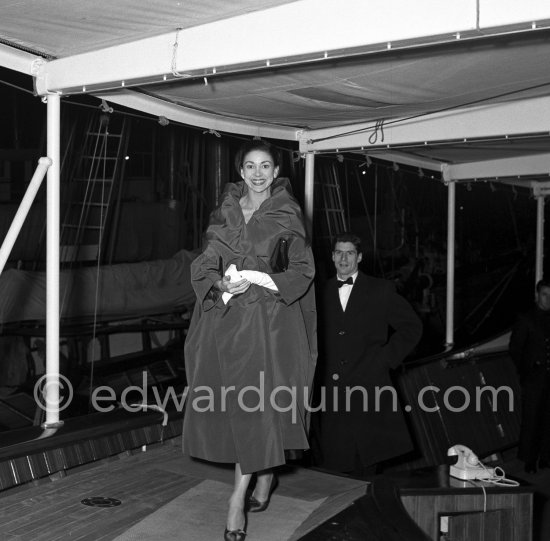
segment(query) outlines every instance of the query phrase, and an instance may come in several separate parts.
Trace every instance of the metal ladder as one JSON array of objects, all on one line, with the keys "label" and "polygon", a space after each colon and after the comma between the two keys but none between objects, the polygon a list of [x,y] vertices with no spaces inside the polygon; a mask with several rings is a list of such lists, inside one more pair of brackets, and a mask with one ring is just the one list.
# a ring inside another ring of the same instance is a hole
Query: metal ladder
[{"label": "metal ladder", "polygon": [[125,116],[116,115],[103,111],[90,119],[81,153],[74,171],[70,176],[64,190],[65,210],[61,226],[60,259],[62,265],[69,266],[76,262],[102,261],[105,257],[108,243],[113,241],[115,232],[109,226],[115,223],[115,216],[119,201],[129,136],[128,121]]},{"label": "metal ladder", "polygon": [[330,250],[335,236],[348,230],[348,219],[345,212],[340,184],[335,164],[331,164],[328,168],[320,168],[315,182],[316,188],[316,209],[319,217],[321,214],[324,218],[324,223],[320,225],[319,233],[317,236],[318,241],[325,245]]}]

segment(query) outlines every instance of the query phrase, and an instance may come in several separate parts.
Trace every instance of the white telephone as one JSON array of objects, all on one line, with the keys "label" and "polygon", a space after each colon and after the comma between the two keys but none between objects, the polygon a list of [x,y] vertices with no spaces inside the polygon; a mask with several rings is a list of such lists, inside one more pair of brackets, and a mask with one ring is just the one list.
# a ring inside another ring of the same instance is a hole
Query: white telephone
[{"label": "white telephone", "polygon": [[472,450],[463,445],[455,445],[448,449],[447,456],[458,456],[458,460],[455,464],[450,466],[450,475],[453,477],[464,480],[476,480],[490,479],[494,478],[495,474],[494,468],[485,467]]}]

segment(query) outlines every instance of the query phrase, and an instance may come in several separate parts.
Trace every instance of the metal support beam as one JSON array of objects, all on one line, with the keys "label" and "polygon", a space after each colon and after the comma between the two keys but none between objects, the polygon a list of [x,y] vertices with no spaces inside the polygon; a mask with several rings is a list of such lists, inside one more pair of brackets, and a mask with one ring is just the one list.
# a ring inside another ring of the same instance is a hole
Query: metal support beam
[{"label": "metal support beam", "polygon": [[47,278],[46,301],[46,381],[44,389],[46,409],[46,420],[42,427],[46,428],[54,428],[63,424],[59,419],[60,395],[59,352],[59,327],[60,313],[59,290],[60,279],[59,274],[60,211],[60,96],[51,94],[47,99],[47,153],[52,162],[47,175],[47,248],[46,271]]},{"label": "metal support beam", "polygon": [[446,164],[442,166],[443,181],[461,180],[496,179],[503,177],[540,176],[545,175],[550,176],[550,153],[542,153],[506,158],[480,161],[458,164]]},{"label": "metal support beam", "polygon": [[451,347],[454,343],[454,297],[455,275],[455,238],[456,208],[456,185],[453,181],[447,184],[448,190],[448,222],[447,245],[447,281],[446,304],[446,346]]},{"label": "metal support beam", "polygon": [[403,165],[407,165],[441,173],[444,163],[429,159],[430,158],[411,155],[404,152],[394,151],[389,151],[387,152],[374,150],[367,153],[366,154],[371,157],[390,162],[398,163]]},{"label": "metal support beam", "polygon": [[[360,0],[298,0],[287,4],[259,10],[197,26],[193,26],[99,50],[53,60],[41,71],[36,84],[38,93],[59,92],[70,94],[120,88],[193,76],[205,76],[319,60],[348,54],[356,48],[378,45],[376,51],[385,51],[396,47],[399,42],[414,39],[432,44],[435,36],[440,36],[442,41],[456,41],[458,32],[469,32],[479,35],[476,0],[448,0],[444,3],[433,0],[386,0],[382,2],[367,2]],[[250,47],[250,32],[265,27],[268,20],[270,29]]]},{"label": "metal support beam", "polygon": [[394,119],[383,127],[385,137],[383,142],[371,137],[377,126],[375,122],[370,122],[324,129],[304,131],[300,137],[300,152],[346,150],[363,150],[367,152],[372,149],[394,151],[402,147],[416,148],[421,155],[423,146],[434,145],[443,142],[449,143],[449,134],[452,134],[452,140],[460,144],[486,139],[503,139],[536,134],[547,134],[550,123],[550,96],[541,97],[447,111],[410,119]]},{"label": "metal support beam", "polygon": [[95,96],[108,102],[117,104],[134,109],[146,112],[151,115],[156,115],[172,121],[188,125],[198,126],[222,132],[237,133],[242,135],[259,136],[265,138],[279,139],[297,141],[297,128],[271,125],[234,118],[228,118],[218,115],[200,112],[164,101],[155,97],[137,93],[131,90],[124,90],[115,92],[94,94]]},{"label": "metal support beam", "polygon": [[535,278],[535,284],[544,277],[544,272],[543,259],[544,257],[544,225],[545,221],[544,217],[545,201],[545,195],[537,195],[536,199],[537,203],[536,242]]},{"label": "metal support beam", "polygon": [[534,196],[537,197],[541,196],[544,197],[550,195],[550,181],[530,181],[529,186],[532,190]]},{"label": "metal support beam", "polygon": [[313,225],[314,197],[314,153],[307,153],[305,157],[305,214],[306,228],[309,238],[312,239],[313,230],[312,225]]},{"label": "metal support beam", "polygon": [[375,150],[366,152],[368,156],[391,162],[418,167],[427,170],[440,172],[445,182],[465,180],[492,180],[507,181],[507,183],[530,187],[534,185],[547,188],[548,183],[527,181],[521,177],[545,176],[550,177],[550,153],[543,153],[463,163],[451,164],[439,162],[425,158],[419,157],[395,150],[387,151],[387,152]]},{"label": "metal support beam", "polygon": [[39,66],[45,61],[40,57],[31,54],[0,43],[0,66],[29,75],[34,75]]},{"label": "metal support beam", "polygon": [[0,249],[0,274],[1,274],[8,259],[14,244],[18,236],[45,175],[52,162],[49,158],[43,157],[39,159],[39,163],[31,180],[10,227]]}]

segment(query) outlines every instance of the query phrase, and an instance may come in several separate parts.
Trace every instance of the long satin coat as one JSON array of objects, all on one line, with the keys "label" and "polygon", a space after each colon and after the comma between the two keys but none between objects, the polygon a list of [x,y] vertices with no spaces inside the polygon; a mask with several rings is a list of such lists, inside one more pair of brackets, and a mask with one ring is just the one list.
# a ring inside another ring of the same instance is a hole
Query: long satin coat
[{"label": "long satin coat", "polygon": [[[335,277],[328,281],[323,290],[321,310],[323,334],[319,371],[319,383],[325,386],[326,398],[324,412],[316,415],[316,462],[322,467],[344,472],[353,470],[359,463],[366,466],[403,454],[412,449],[412,444],[399,402],[395,402],[390,370],[396,368],[418,343],[422,332],[422,324],[410,304],[397,293],[392,282],[368,276],[360,271],[354,284],[345,312],[341,306]],[[346,399],[346,390],[357,386],[365,389],[351,392]],[[387,385],[390,389],[382,392]]]},{"label": "long satin coat", "polygon": [[[308,406],[317,353],[316,338],[316,312],[313,286],[314,266],[312,252],[306,237],[301,211],[291,194],[288,179],[277,179],[272,186],[272,193],[246,224],[239,201],[247,189],[244,182],[227,184],[220,206],[212,214],[206,235],[207,248],[192,264],[192,283],[197,299],[185,345],[185,360],[188,388],[183,431],[183,451],[189,455],[215,462],[239,463],[244,474],[280,465],[285,462],[285,449],[308,449]],[[226,305],[212,286],[220,277],[220,266],[225,270],[234,263],[238,270],[256,270],[269,273],[278,288],[278,293],[253,284],[244,294],[232,297]],[[281,236],[288,241],[288,270],[273,274],[269,262]]]}]

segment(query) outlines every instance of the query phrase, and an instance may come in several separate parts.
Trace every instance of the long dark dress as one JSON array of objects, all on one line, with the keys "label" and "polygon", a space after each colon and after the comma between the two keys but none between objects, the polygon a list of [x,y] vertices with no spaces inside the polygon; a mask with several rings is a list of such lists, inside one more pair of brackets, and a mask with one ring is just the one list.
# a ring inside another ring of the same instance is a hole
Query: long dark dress
[{"label": "long dark dress", "polygon": [[[307,413],[317,353],[316,342],[316,314],[313,288],[314,266],[312,252],[306,238],[300,207],[290,193],[288,179],[277,179],[272,186],[272,194],[246,223],[239,202],[247,188],[244,182],[227,184],[220,206],[212,214],[206,235],[207,245],[203,253],[192,263],[191,276],[197,299],[185,345],[185,361],[189,388],[183,428],[183,449],[186,454],[215,462],[239,463],[244,474],[276,466],[285,463],[285,449],[307,449],[308,417]],[[245,293],[233,297],[224,305],[220,293],[211,287],[220,277],[220,261],[224,270],[233,263],[239,270],[255,270],[269,273],[278,288],[278,292],[253,284]],[[288,268],[285,272],[271,273],[270,261],[281,236],[288,241]]]}]

